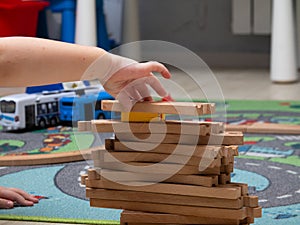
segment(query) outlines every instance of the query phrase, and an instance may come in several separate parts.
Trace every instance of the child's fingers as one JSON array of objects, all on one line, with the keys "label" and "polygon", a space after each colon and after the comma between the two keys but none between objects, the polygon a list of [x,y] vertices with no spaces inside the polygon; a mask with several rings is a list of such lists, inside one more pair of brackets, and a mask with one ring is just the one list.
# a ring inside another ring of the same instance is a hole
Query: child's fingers
[{"label": "child's fingers", "polygon": [[164,97],[168,95],[168,94],[165,89],[157,78],[154,75],[152,76],[147,77],[147,79],[145,79],[145,83],[149,85],[156,93],[162,97]]},{"label": "child's fingers", "polygon": [[18,194],[24,198],[24,199],[35,203],[36,203],[40,201],[32,195],[20,189],[16,188],[10,188],[10,190]]},{"label": "child's fingers", "polygon": [[160,73],[163,77],[168,79],[171,78],[171,75],[168,69],[162,64],[158,62],[154,61],[148,61],[150,62],[142,63],[138,64],[137,66],[141,68],[141,70],[144,70],[144,73],[148,74],[149,73],[156,72]]},{"label": "child's fingers", "polygon": [[1,197],[0,202],[0,209],[6,209],[13,208],[14,207],[14,203],[11,201],[6,199],[2,199]]},{"label": "child's fingers", "polygon": [[11,201],[18,204],[18,205],[27,206],[33,206],[35,202],[36,203],[39,201],[31,195],[26,192],[21,190],[17,188],[7,188],[3,190],[1,190],[1,197],[2,199],[6,199],[7,201]]}]

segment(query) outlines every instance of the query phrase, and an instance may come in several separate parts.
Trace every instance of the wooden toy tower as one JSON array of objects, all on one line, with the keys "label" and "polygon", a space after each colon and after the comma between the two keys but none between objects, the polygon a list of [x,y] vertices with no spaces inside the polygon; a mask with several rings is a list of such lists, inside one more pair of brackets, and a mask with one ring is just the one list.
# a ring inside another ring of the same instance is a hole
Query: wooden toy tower
[{"label": "wooden toy tower", "polygon": [[[122,225],[157,224],[199,224],[230,225],[249,224],[254,223],[254,218],[261,217],[262,210],[258,203],[258,196],[249,196],[247,183],[232,183],[230,179],[234,166],[234,156],[238,156],[238,145],[243,145],[243,134],[239,132],[224,132],[224,124],[219,122],[209,122],[174,120],[164,120],[164,114],[187,114],[196,112],[198,116],[214,113],[215,105],[208,103],[166,102],[155,102],[153,103],[137,103],[133,108],[131,113],[122,115],[122,121],[110,120],[96,120],[79,122],[78,127],[80,131],[109,132],[114,132],[114,139],[108,139],[105,143],[105,149],[92,151],[92,157],[95,168],[89,169],[88,174],[82,176],[82,182],[86,187],[86,195],[90,200],[90,206],[97,207],[123,209],[120,220]],[[117,101],[103,101],[102,106],[103,110],[123,111]]]}]

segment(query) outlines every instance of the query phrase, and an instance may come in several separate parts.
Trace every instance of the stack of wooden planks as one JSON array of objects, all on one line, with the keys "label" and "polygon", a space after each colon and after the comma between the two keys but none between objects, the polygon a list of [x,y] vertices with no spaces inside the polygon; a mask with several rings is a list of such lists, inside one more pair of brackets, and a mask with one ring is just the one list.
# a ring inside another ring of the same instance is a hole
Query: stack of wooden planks
[{"label": "stack of wooden planks", "polygon": [[[247,184],[231,182],[230,178],[234,168],[234,156],[238,156],[238,145],[243,145],[243,136],[242,132],[224,131],[224,124],[216,122],[182,121],[178,120],[149,122],[126,122],[110,120],[79,121],[78,130],[83,131],[92,131],[100,133],[109,133],[114,132],[115,138],[106,140],[105,149],[93,150],[92,155],[94,167],[88,170],[88,174],[82,176],[82,182],[86,187],[86,195],[90,200],[90,206],[97,207],[123,209],[120,220],[122,224],[134,225],[143,224],[248,224],[254,223],[254,219],[261,216],[261,208],[258,204],[258,196],[249,196]],[[137,103],[133,109],[138,112],[152,112],[178,114],[190,114],[196,111],[197,115],[210,114],[214,112],[214,104],[202,103],[184,103],[176,102],[176,107],[172,103],[164,102],[160,103]],[[118,102],[103,102],[103,109],[121,111]],[[174,111],[174,107],[181,109]]]}]

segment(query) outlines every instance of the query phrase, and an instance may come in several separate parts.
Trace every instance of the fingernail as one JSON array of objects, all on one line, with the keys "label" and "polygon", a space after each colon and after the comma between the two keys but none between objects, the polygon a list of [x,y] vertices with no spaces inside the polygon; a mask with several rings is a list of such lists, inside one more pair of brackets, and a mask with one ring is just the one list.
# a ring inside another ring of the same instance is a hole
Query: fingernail
[{"label": "fingernail", "polygon": [[12,201],[7,201],[6,203],[6,207],[9,208],[13,208],[14,204]]},{"label": "fingernail", "polygon": [[170,102],[174,101],[174,100],[169,93],[168,95],[162,98],[162,101]]}]

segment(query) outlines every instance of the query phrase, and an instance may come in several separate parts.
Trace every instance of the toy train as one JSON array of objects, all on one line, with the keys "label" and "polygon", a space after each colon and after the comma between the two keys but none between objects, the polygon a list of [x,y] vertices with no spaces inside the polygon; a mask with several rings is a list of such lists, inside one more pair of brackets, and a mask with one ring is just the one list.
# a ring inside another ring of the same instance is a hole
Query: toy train
[{"label": "toy train", "polygon": [[101,100],[106,99],[113,99],[113,97],[106,92],[101,85],[78,81],[60,84],[56,84],[34,87],[28,87],[25,93],[17,94],[6,96],[0,98],[0,124],[5,131],[12,130],[33,129],[38,128],[42,129],[50,126],[54,126],[65,123],[73,123],[73,125],[78,121],[82,120],[101,119],[111,119],[111,112],[101,110]]}]

